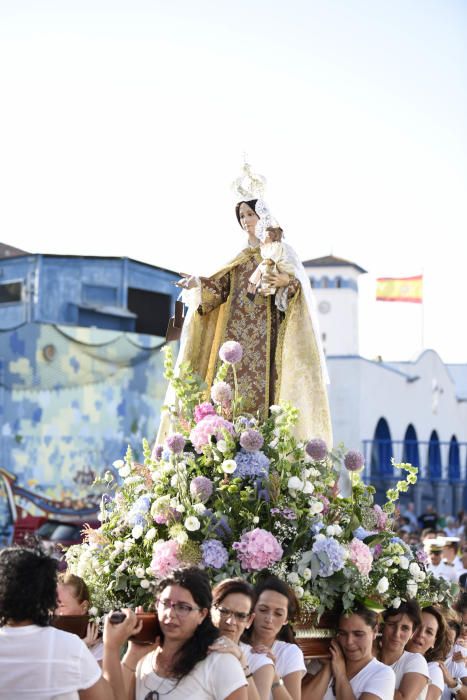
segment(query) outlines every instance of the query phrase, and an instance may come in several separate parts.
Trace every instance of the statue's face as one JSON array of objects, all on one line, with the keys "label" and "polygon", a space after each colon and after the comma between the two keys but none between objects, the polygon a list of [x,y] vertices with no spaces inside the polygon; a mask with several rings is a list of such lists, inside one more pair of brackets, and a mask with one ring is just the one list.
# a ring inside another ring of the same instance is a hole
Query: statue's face
[{"label": "statue's face", "polygon": [[239,213],[240,223],[243,229],[250,235],[254,235],[255,231],[256,223],[258,222],[259,218],[255,212],[246,203],[242,203],[239,209]]}]

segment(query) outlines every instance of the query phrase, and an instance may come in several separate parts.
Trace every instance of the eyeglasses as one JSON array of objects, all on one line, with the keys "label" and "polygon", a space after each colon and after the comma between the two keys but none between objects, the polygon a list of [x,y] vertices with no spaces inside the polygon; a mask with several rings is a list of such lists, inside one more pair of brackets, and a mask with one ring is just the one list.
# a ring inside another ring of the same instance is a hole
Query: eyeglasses
[{"label": "eyeglasses", "polygon": [[[165,610],[169,609],[174,610],[178,617],[183,618],[188,616],[191,612],[195,611],[199,611],[203,608],[198,607],[194,607],[189,604],[181,602],[176,601],[172,601],[168,598],[164,599],[156,599],[157,606]],[[154,700],[157,700],[156,696]],[[149,700],[153,700],[150,697]]]},{"label": "eyeglasses", "polygon": [[233,617],[239,622],[245,622],[251,616],[251,612],[245,613],[247,612],[237,612],[221,606],[215,605],[214,606],[222,617]]}]

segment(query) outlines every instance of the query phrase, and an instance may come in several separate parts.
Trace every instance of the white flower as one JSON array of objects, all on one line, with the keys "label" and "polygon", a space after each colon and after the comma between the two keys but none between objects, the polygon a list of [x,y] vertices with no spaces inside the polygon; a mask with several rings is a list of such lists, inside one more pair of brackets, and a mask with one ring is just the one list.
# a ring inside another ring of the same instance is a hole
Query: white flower
[{"label": "white flower", "polygon": [[119,469],[119,473],[120,477],[124,478],[129,476],[131,472],[131,471],[128,465],[125,465]]},{"label": "white flower", "polygon": [[269,448],[270,446],[273,450],[276,447],[279,441],[279,439],[280,438],[276,437],[269,443]]},{"label": "white flower", "polygon": [[230,459],[228,460],[224,460],[221,465],[222,470],[227,474],[232,474],[237,469],[237,465],[235,461],[236,460]]},{"label": "white flower", "polygon": [[131,485],[140,482],[142,478],[140,476],[136,475],[134,476],[127,476],[129,477],[125,478],[124,483],[126,485]]},{"label": "white flower", "polygon": [[116,540],[114,543],[114,548],[118,554],[120,552],[124,549],[124,542],[122,541]]},{"label": "white flower", "polygon": [[146,579],[142,579],[140,582],[140,586],[144,589],[148,589],[150,585],[150,582]]},{"label": "white flower", "polygon": [[124,551],[128,553],[134,544],[134,540],[133,539],[129,539],[125,541],[124,546]]},{"label": "white flower", "polygon": [[197,515],[202,515],[204,514],[206,510],[206,506],[202,503],[196,503],[193,505],[193,509]]},{"label": "white flower", "polygon": [[382,594],[386,592],[388,590],[389,586],[389,582],[387,578],[388,577],[382,577],[379,581],[376,587],[378,592]]},{"label": "white flower", "polygon": [[269,409],[271,414],[276,415],[277,415],[283,412],[283,408],[279,405],[271,405]]},{"label": "white flower", "polygon": [[408,595],[412,598],[416,596],[418,589],[417,583],[413,580],[408,580],[406,590]]},{"label": "white flower", "polygon": [[[117,568],[117,572],[121,572],[125,571],[128,565],[128,563],[125,559]],[[104,568],[105,573],[109,573],[110,572],[105,570],[109,567],[108,566],[107,564]]]},{"label": "white flower", "polygon": [[300,478],[296,476],[293,476],[289,478],[288,483],[288,488],[292,495],[296,495],[293,492],[302,491],[304,487],[304,483],[303,482]]},{"label": "white flower", "polygon": [[406,570],[409,568],[409,560],[408,558],[404,556],[400,556],[399,559],[399,564],[401,568],[401,569]]},{"label": "white flower", "polygon": [[300,579],[299,575],[295,572],[291,572],[288,576],[288,579],[289,583],[294,584],[299,584],[300,580]]},{"label": "white flower", "polygon": [[181,530],[179,531],[178,531],[174,538],[177,543],[182,546],[183,545],[187,542],[189,538],[187,532],[183,531],[185,530]]},{"label": "white flower", "polygon": [[305,581],[309,581],[311,578],[311,569],[307,568],[305,568],[302,573],[302,576]]},{"label": "white flower", "polygon": [[150,528],[145,535],[145,537],[144,539],[148,541],[153,540],[156,535],[156,529],[154,528]]},{"label": "white flower", "polygon": [[392,601],[391,603],[391,607],[395,609],[399,608],[401,604],[401,600],[399,597],[395,597]]},{"label": "white flower", "polygon": [[445,598],[446,597],[442,594],[438,594],[437,598],[438,602],[442,602]]},{"label": "white flower", "polygon": [[219,451],[223,454],[228,451],[228,449],[227,442],[224,440],[219,440],[216,446]]},{"label": "white flower", "polygon": [[308,494],[310,495],[314,492],[314,488],[313,484],[309,481],[307,480],[304,485],[303,492],[304,494]]},{"label": "white flower", "polygon": [[135,570],[135,574],[138,578],[142,579],[145,575],[145,571],[143,567],[137,567]]},{"label": "white flower", "polygon": [[187,517],[184,524],[186,529],[189,531],[196,531],[200,529],[200,522],[197,517],[193,516],[188,516],[190,517]]},{"label": "white flower", "polygon": [[412,562],[409,567],[409,573],[414,577],[419,573],[420,569],[420,568],[416,562]]},{"label": "white flower", "polygon": [[143,527],[140,525],[135,525],[132,530],[132,537],[136,540],[140,538],[142,536],[143,532]]},{"label": "white flower", "polygon": [[303,597],[304,593],[304,588],[300,586],[295,586],[294,589],[294,591],[298,599],[300,599]]},{"label": "white flower", "polygon": [[254,516],[253,519],[253,524],[258,524],[259,522],[259,518],[258,516]]},{"label": "white flower", "polygon": [[89,616],[92,617],[96,617],[98,613],[98,609],[95,607],[91,607],[88,611]]},{"label": "white flower", "polygon": [[326,528],[326,533],[328,536],[337,537],[341,535],[342,533],[342,529],[338,524],[334,524],[329,526]]},{"label": "white flower", "polygon": [[309,509],[310,515],[314,515],[318,514],[322,511],[324,507],[323,503],[317,500],[310,501],[310,505]]},{"label": "white flower", "polygon": [[120,459],[113,462],[112,465],[115,469],[119,470],[120,469],[124,466],[125,462],[124,461]]}]

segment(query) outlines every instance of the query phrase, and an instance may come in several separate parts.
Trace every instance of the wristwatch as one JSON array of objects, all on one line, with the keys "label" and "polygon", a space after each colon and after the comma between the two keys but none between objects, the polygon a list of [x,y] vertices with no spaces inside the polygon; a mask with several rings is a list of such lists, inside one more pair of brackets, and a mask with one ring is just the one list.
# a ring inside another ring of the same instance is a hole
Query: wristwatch
[{"label": "wristwatch", "polygon": [[278,687],[284,686],[284,682],[282,678],[279,678],[279,680],[271,684],[271,690],[273,690]]}]

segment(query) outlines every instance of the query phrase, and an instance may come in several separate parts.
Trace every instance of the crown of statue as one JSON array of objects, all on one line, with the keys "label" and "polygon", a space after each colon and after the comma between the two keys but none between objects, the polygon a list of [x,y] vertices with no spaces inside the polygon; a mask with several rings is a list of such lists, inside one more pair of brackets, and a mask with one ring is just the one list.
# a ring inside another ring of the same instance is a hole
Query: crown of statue
[{"label": "crown of statue", "polygon": [[243,200],[261,199],[263,197],[266,183],[266,178],[260,174],[253,171],[249,163],[245,161],[243,165],[241,175],[232,184],[232,188],[238,197]]}]

